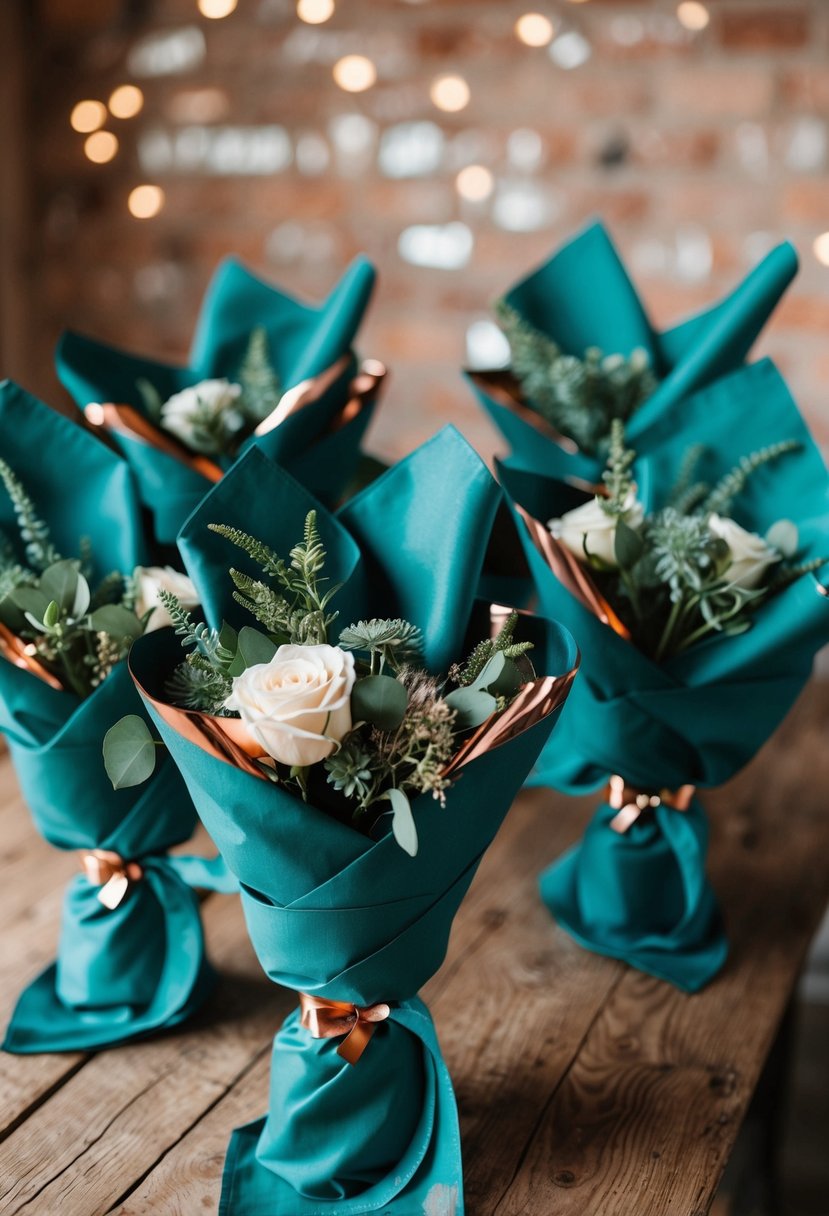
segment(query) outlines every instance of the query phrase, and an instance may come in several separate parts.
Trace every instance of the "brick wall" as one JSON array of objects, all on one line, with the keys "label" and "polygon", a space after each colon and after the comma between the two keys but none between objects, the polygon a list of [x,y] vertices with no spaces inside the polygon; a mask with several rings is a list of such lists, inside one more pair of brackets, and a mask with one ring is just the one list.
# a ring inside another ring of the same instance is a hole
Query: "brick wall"
[{"label": "brick wall", "polygon": [[[609,223],[658,322],[668,323],[725,291],[772,242],[788,235],[801,250],[802,272],[762,348],[779,360],[822,443],[829,445],[829,270],[814,257],[812,241],[829,227],[829,2],[818,0],[708,0],[709,26],[697,33],[682,27],[675,3],[629,0],[516,4],[508,0],[340,0],[332,20],[314,27],[298,20],[292,0],[242,0],[226,20],[205,20],[193,0],[119,3],[109,0],[38,0],[35,10],[29,107],[33,237],[29,263],[30,384],[55,399],[59,393],[48,365],[60,326],[70,324],[117,343],[174,359],[186,350],[201,293],[218,258],[231,251],[298,293],[322,294],[354,253],[364,249],[380,267],[380,285],[361,346],[390,365],[395,375],[371,444],[385,455],[400,455],[451,417],[486,454],[498,444],[459,378],[469,325],[487,318],[490,300],[588,218],[599,214]],[[90,164],[68,118],[79,98],[101,98],[126,80],[140,85],[146,100],[140,116],[106,124],[120,139],[119,153],[108,165]],[[332,80],[332,64],[352,53],[371,57],[378,83],[360,94],[345,93]],[[462,74],[472,94],[465,110],[442,114],[429,99],[435,76]],[[518,42],[513,23],[527,9],[545,12],[557,30],[551,45],[533,49]],[[163,187],[166,203],[155,219],[136,220],[126,210],[129,190],[145,181]],[[470,162],[490,169],[495,189],[482,203],[460,199],[455,175]],[[455,262],[454,268],[409,264],[408,257]]]}]

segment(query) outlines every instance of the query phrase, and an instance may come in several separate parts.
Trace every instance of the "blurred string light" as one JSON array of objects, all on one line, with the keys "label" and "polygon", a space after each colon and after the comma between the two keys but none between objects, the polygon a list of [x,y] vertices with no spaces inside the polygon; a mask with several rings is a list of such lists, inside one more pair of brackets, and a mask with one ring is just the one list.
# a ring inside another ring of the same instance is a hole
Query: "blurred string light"
[{"label": "blurred string light", "polygon": [[238,0],[198,0],[198,9],[203,16],[210,19],[219,19],[227,17],[236,9]]},{"label": "blurred string light", "polygon": [[817,261],[823,265],[829,267],[829,230],[817,236],[814,241],[812,246],[814,255]]},{"label": "blurred string light", "polygon": [[70,115],[70,123],[73,129],[77,132],[86,134],[98,130],[106,120],[107,114],[106,107],[98,100],[81,100],[73,108]]},{"label": "blurred string light", "polygon": [[434,105],[440,110],[453,113],[461,111],[468,105],[470,98],[470,89],[465,79],[457,75],[446,75],[435,78],[430,88],[430,97]]},{"label": "blurred string light", "polygon": [[163,190],[158,185],[144,184],[134,188],[129,194],[127,204],[129,212],[136,218],[143,219],[154,218],[163,208],[165,198]]},{"label": "blurred string light", "polygon": [[470,324],[466,332],[466,364],[469,369],[489,369],[508,366],[511,359],[511,352],[508,340],[496,324],[488,319],[480,319]]},{"label": "blurred string light", "polygon": [[521,42],[530,47],[542,47],[547,45],[551,42],[554,35],[554,27],[552,22],[546,15],[536,12],[528,12],[519,17],[514,28],[516,36]]},{"label": "blurred string light", "polygon": [[366,91],[376,83],[377,73],[374,63],[368,57],[356,54],[343,56],[333,66],[333,77],[336,84],[345,91],[355,93]]},{"label": "blurred string light", "polygon": [[309,24],[315,25],[324,23],[330,19],[335,10],[334,0],[298,0],[296,8],[298,18]]},{"label": "blurred string light", "polygon": [[200,27],[192,25],[147,35],[134,44],[127,57],[127,70],[136,77],[151,77],[181,74],[193,70],[203,62],[206,54],[206,41],[204,33]]},{"label": "blurred string light", "polygon": [[84,144],[84,152],[89,160],[97,164],[104,164],[110,162],[117,153],[119,145],[117,137],[112,133],[105,131],[96,131],[88,136]]},{"label": "blurred string light", "polygon": [[548,53],[555,64],[566,70],[572,70],[581,66],[591,57],[591,45],[582,34],[575,30],[570,30],[562,34],[551,43]]},{"label": "blurred string light", "polygon": [[137,86],[126,84],[116,88],[110,96],[108,104],[110,112],[114,117],[121,119],[129,119],[136,116],[143,109],[144,99],[143,92]]},{"label": "blurred string light", "polygon": [[678,4],[676,12],[679,22],[687,29],[693,31],[700,31],[706,28],[710,21],[710,15],[705,5],[697,0],[683,0]]},{"label": "blurred string light", "polygon": [[482,165],[475,164],[464,167],[457,175],[455,182],[457,191],[462,198],[470,202],[482,202],[490,196],[494,188],[494,178],[489,169]]},{"label": "blurred string light", "polygon": [[413,225],[402,231],[398,240],[398,251],[402,259],[413,265],[446,270],[460,269],[467,265],[474,249],[474,236],[466,224],[456,221],[443,225]]}]

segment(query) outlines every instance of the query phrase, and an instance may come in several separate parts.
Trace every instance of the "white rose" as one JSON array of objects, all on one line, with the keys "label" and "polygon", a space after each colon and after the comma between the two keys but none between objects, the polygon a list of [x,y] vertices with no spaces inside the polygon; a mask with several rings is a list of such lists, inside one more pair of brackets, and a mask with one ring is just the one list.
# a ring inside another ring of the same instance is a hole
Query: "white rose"
[{"label": "white rose", "polygon": [[329,756],[352,727],[350,695],[356,678],[353,655],[337,647],[322,645],[281,645],[269,663],[251,666],[233,680],[232,692],[225,702],[225,708],[238,711],[250,735],[275,760],[289,766],[310,766]]},{"label": "white rose", "polygon": [[[560,541],[581,560],[585,561],[585,538],[588,552],[610,566],[616,567],[615,544],[617,517],[607,513],[601,504],[601,499],[597,497],[566,513],[562,517],[550,520],[547,525],[553,536]],[[631,528],[636,529],[642,524],[644,516],[642,504],[636,499],[635,490],[631,489],[625,502],[622,517]]]},{"label": "white rose", "polygon": [[153,609],[147,627],[147,633],[173,624],[172,620],[167,610],[160,601],[159,590],[163,589],[175,595],[184,607],[188,609],[198,607],[200,601],[195,586],[189,577],[169,566],[163,567],[138,567],[134,571],[134,579],[137,591],[136,614],[141,618],[148,610]]},{"label": "white rose", "polygon": [[756,588],[762,582],[763,577],[770,566],[781,560],[781,553],[767,544],[763,538],[744,529],[731,519],[714,514],[708,518],[708,526],[711,533],[725,541],[731,553],[731,563],[724,575],[730,584],[749,590]]},{"label": "white rose", "polygon": [[213,379],[202,381],[170,397],[161,408],[161,423],[164,428],[176,436],[191,449],[208,454],[216,454],[222,450],[221,444],[203,427],[204,420],[221,421],[223,433],[231,435],[243,424],[243,417],[236,404],[242,390],[240,386],[225,379]]}]

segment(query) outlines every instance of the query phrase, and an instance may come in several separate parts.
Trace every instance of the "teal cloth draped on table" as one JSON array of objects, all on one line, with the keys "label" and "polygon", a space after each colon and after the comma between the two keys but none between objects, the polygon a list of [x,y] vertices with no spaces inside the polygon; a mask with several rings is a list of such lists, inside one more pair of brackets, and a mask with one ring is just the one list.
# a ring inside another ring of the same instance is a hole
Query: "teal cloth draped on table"
[{"label": "teal cloth draped on table", "polygon": [[[811,574],[786,587],[758,609],[750,631],[735,637],[712,636],[659,666],[594,616],[553,574],[522,519],[515,518],[542,612],[560,619],[574,634],[582,652],[581,674],[563,712],[553,747],[545,750],[529,782],[578,794],[599,788],[617,773],[631,786],[647,791],[720,785],[746,764],[778,725],[809,678],[815,652],[829,640],[829,603]],[[666,979],[687,990],[697,990],[715,974],[726,958],[727,946],[715,901],[704,874],[707,833],[702,806],[696,797],[684,813],[664,805],[645,813],[623,834],[609,828],[615,810],[603,802],[580,844],[541,876],[541,893],[556,919],[584,945]],[[798,524],[803,558],[829,555],[829,481],[824,463],[775,365],[765,360],[720,380],[686,400],[681,431],[664,418],[649,458],[633,466],[646,512],[664,505],[690,445],[704,444],[697,476],[712,485],[745,455],[783,439],[797,439],[801,448],[756,471],[733,505],[733,516],[742,526],[762,534],[781,517]],[[574,505],[574,489],[509,460],[500,469],[500,479],[514,502],[543,524]]]},{"label": "teal cloth draped on table", "polygon": [[[370,299],[376,271],[365,258],[358,257],[321,306],[307,305],[262,281],[231,257],[220,264],[206,293],[187,366],[173,366],[137,356],[72,332],[63,333],[55,356],[58,376],[82,409],[92,402],[126,404],[146,416],[140,380],[154,385],[162,400],[203,380],[213,378],[235,379],[252,331],[261,326],[267,334],[269,354],[284,392],[343,363],[319,398],[303,406],[265,434],[246,440],[246,446],[257,445],[326,503],[336,504],[358,469],[361,443],[371,418],[376,394],[371,394],[358,412],[338,424],[350,398],[359,366],[350,348]],[[135,436],[116,431],[112,437],[133,469],[143,505],[152,513],[156,538],[161,545],[172,545],[181,526],[212,484],[197,470]],[[218,462],[225,470],[231,462],[222,458]]]},{"label": "teal cloth draped on table", "polygon": [[[554,340],[563,352],[581,358],[589,347],[598,347],[605,354],[630,355],[636,348],[646,351],[659,384],[653,394],[634,414],[627,427],[627,438],[643,458],[650,453],[660,422],[671,417],[675,428],[684,425],[683,401],[691,394],[739,368],[797,271],[797,253],[788,241],[776,246],[728,296],[699,314],[663,332],[652,324],[609,234],[601,223],[593,223],[566,244],[548,261],[506,293],[505,301],[536,328]],[[603,460],[580,451],[569,451],[545,433],[542,420],[536,427],[500,401],[474,373],[470,373],[476,396],[510,445],[512,455],[525,468],[557,478],[577,478],[594,484],[600,480]]]},{"label": "teal cloth draped on table", "polygon": [[[165,675],[182,655],[176,639],[168,629],[139,640],[132,650],[131,668],[205,824],[240,883],[248,930],[263,967],[271,979],[309,995],[365,1006],[387,1001],[392,1006],[354,1066],[337,1055],[338,1040],[312,1037],[293,1014],[274,1037],[269,1112],[233,1134],[226,1162],[220,1211],[223,1216],[293,1216],[464,1211],[458,1124],[453,1091],[428,1011],[415,994],[442,963],[452,919],[490,842],[557,720],[557,706],[505,742],[466,764],[447,793],[445,806],[425,794],[412,803],[420,846],[415,858],[402,851],[382,820],[374,838],[208,751],[176,729],[162,700]],[[449,427],[358,495],[335,518],[318,506],[318,521],[328,553],[326,574],[344,587],[337,601],[340,628],[361,617],[404,616],[424,630],[426,665],[439,672],[464,653],[476,607],[473,594],[501,493],[478,457]],[[246,619],[231,598],[227,569],[236,552],[206,528],[213,521],[240,527],[282,552],[292,545],[313,498],[255,450],[245,456],[208,497],[182,531],[181,548],[214,626],[224,618],[237,626]],[[535,671],[571,680],[578,655],[570,635],[549,620],[523,619],[521,636],[533,639]],[[489,611],[471,629],[489,633]]]},{"label": "teal cloth draped on table", "polygon": [[[55,847],[71,850],[107,850],[142,866],[143,878],[130,884],[119,906],[108,910],[97,898],[101,888],[81,873],[69,884],[64,902],[57,959],[20,996],[7,1031],[3,1049],[18,1053],[89,1050],[112,1045],[182,1021],[202,1003],[213,984],[213,972],[206,959],[195,886],[227,888],[232,881],[221,863],[195,858],[170,858],[167,850],[189,839],[196,824],[195,810],[176,767],[165,757],[148,786],[114,792],[104,769],[101,749],[104,732],[125,713],[145,714],[124,662],[85,700],[51,685],[0,657],[0,729],[6,735],[18,779],[38,830]],[[9,382],[0,385],[0,454],[23,482],[63,556],[77,555],[82,536],[90,539],[96,579],[115,569],[129,574],[144,555],[139,510],[128,466],[88,433]],[[0,530],[13,544],[18,530],[9,496],[0,487]]]}]

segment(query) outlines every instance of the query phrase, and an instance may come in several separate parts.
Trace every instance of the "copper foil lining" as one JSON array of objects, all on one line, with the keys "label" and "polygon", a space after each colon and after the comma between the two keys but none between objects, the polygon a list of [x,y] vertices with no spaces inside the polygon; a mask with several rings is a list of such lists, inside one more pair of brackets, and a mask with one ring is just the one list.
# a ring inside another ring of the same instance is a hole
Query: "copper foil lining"
[{"label": "copper foil lining", "polygon": [[606,801],[617,813],[610,822],[610,827],[618,833],[623,834],[636,822],[643,813],[663,805],[680,812],[686,812],[690,806],[695,793],[695,785],[685,784],[674,790],[664,788],[656,792],[651,792],[629,785],[620,775],[612,775],[609,781],[606,793]]},{"label": "copper foil lining", "polygon": [[586,569],[570,550],[553,536],[547,527],[528,513],[517,503],[516,508],[526,526],[533,544],[554,575],[578,601],[602,622],[627,641],[631,639],[630,632],[598,589]]},{"label": "copper foil lining", "polygon": [[[195,471],[212,483],[218,482],[225,473],[220,465],[206,456],[193,452],[177,439],[145,418],[138,410],[126,404],[89,403],[83,411],[89,426],[131,438],[167,455]],[[270,432],[291,416],[321,397],[349,365],[349,356],[345,355],[318,376],[302,382],[285,393],[272,413],[258,425],[254,434],[260,436]],[[386,367],[377,360],[365,360],[349,387],[349,399],[330,422],[324,434],[335,433],[365,409],[387,375]]]},{"label": "copper foil lining", "polygon": [[377,1024],[390,1017],[391,1009],[389,1004],[382,1002],[369,1006],[360,1006],[350,1003],[330,1000],[305,993],[299,991],[300,1023],[314,1038],[333,1038],[345,1036],[336,1053],[352,1065],[356,1064],[370,1041]]},{"label": "copper foil lining", "polygon": [[35,649],[12,632],[8,627],[0,622],[0,655],[16,666],[27,671],[47,684],[55,690],[63,690],[64,686],[59,679],[45,668],[30,651]]}]

